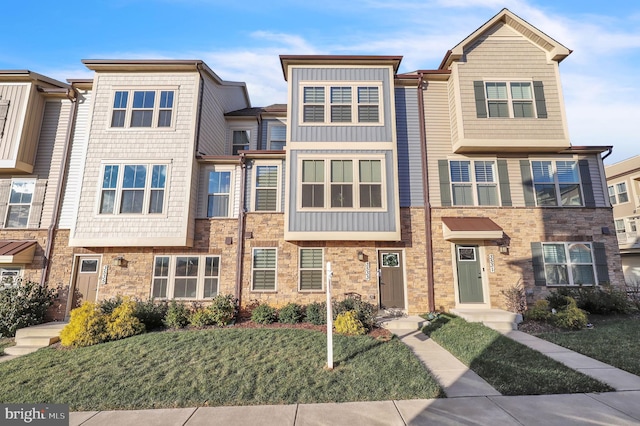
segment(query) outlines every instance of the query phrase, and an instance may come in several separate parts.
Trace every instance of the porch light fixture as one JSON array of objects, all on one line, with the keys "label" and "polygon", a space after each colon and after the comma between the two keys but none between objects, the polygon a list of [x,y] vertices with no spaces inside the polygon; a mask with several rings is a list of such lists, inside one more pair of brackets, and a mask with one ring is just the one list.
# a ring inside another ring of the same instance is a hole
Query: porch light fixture
[{"label": "porch light fixture", "polygon": [[508,246],[504,244],[500,244],[499,247],[499,253],[504,254],[509,254],[509,246]]},{"label": "porch light fixture", "polygon": [[357,257],[359,261],[364,261],[365,259],[365,253],[364,255],[363,251],[358,251],[357,253]]},{"label": "porch light fixture", "polygon": [[121,267],[124,266],[126,261],[124,257],[122,256],[116,256],[112,261],[112,265]]}]

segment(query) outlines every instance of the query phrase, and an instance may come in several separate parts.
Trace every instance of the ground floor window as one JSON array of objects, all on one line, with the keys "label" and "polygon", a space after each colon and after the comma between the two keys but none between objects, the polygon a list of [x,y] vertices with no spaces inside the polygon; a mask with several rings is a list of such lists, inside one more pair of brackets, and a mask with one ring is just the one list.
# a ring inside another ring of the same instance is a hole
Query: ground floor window
[{"label": "ground floor window", "polygon": [[220,272],[220,256],[202,255],[184,255],[168,256],[163,255],[155,257],[154,262],[152,290],[152,297],[156,298],[179,299],[202,299],[211,298],[217,295]]},{"label": "ground floor window", "polygon": [[323,248],[301,248],[299,251],[299,290],[304,291],[323,290]]},{"label": "ground floor window", "polygon": [[596,278],[593,251],[590,243],[543,243],[542,245],[545,274],[547,285],[592,285],[596,284]]},{"label": "ground floor window", "polygon": [[252,255],[252,290],[257,291],[274,291],[276,287],[277,255],[277,248],[253,248]]},{"label": "ground floor window", "polygon": [[22,276],[22,268],[18,267],[0,267],[0,287],[9,287],[17,285]]}]

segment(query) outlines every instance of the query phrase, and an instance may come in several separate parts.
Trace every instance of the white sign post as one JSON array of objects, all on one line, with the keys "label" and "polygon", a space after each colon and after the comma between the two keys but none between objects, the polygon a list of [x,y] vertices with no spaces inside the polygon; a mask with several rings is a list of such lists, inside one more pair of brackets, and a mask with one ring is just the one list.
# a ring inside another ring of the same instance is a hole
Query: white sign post
[{"label": "white sign post", "polygon": [[326,286],[326,293],[327,317],[326,321],[327,329],[327,368],[332,371],[333,367],[333,337],[332,328],[333,328],[331,296],[331,278],[332,276],[331,263],[327,261],[326,266],[326,275],[327,279]]}]

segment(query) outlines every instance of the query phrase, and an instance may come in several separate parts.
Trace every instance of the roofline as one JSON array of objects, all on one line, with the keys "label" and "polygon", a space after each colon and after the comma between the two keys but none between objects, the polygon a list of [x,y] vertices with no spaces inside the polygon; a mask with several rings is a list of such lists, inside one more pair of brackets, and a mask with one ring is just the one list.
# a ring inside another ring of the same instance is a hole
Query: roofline
[{"label": "roofline", "polygon": [[607,146],[601,145],[597,146],[572,146],[560,152],[561,153],[601,153],[613,149],[612,145]]},{"label": "roofline", "polygon": [[286,82],[287,78],[286,68],[288,64],[305,63],[319,63],[348,64],[356,64],[361,63],[368,64],[372,64],[384,62],[390,62],[393,64],[394,74],[397,72],[401,61],[403,57],[399,56],[369,55],[281,55],[279,56],[284,77]]},{"label": "roofline", "polygon": [[54,79],[32,71],[28,70],[0,70],[0,78],[7,77],[14,77],[20,79],[28,79],[34,82],[43,82],[55,86],[59,88],[69,89],[70,85]]},{"label": "roofline", "polygon": [[[286,154],[286,150],[243,150],[242,152],[245,158],[251,159],[252,158],[283,158]],[[241,155],[201,155],[196,157],[197,159],[204,162],[212,162],[233,164],[236,163],[240,164]]]}]

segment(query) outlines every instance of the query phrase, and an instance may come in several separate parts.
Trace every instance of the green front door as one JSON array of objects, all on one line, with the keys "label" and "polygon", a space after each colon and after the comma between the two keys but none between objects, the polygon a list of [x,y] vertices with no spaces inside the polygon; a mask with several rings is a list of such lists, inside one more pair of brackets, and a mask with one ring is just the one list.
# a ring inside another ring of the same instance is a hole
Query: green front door
[{"label": "green front door", "polygon": [[404,284],[404,276],[402,255],[402,251],[390,251],[380,251],[378,260],[380,267],[380,275],[379,282],[380,288],[381,308],[386,309],[392,308],[401,309],[405,309]]},{"label": "green front door", "polygon": [[459,300],[460,303],[484,303],[482,283],[482,272],[478,252],[478,246],[470,246],[456,245],[457,274],[458,278]]}]

